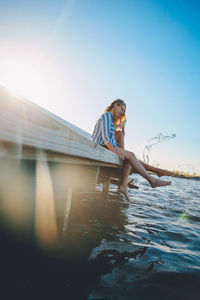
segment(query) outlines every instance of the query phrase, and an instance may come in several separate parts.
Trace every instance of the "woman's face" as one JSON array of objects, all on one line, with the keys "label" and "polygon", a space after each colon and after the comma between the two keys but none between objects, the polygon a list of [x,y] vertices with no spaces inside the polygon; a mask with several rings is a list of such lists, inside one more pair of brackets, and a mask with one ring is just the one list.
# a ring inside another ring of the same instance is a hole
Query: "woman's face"
[{"label": "woman's face", "polygon": [[117,119],[124,115],[125,115],[126,107],[126,106],[122,104],[122,105],[116,103],[114,106],[114,117]]}]

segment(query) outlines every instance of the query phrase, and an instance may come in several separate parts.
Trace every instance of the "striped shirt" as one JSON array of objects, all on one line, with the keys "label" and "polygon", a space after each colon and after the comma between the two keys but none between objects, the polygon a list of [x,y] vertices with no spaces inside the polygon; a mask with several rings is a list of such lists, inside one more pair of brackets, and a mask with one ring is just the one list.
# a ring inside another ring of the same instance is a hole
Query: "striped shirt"
[{"label": "striped shirt", "polygon": [[114,146],[112,147],[117,147],[119,146],[115,139],[115,130],[113,122],[113,117],[111,113],[109,112],[105,112],[99,119],[96,124],[94,128],[94,130],[91,137],[92,139],[96,144],[105,145],[108,143],[110,143]]}]

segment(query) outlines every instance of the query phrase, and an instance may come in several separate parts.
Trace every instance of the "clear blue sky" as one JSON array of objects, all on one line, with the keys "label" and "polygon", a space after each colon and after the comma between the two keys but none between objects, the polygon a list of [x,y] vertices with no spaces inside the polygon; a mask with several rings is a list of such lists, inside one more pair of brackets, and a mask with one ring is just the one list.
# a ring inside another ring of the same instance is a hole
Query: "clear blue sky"
[{"label": "clear blue sky", "polygon": [[95,122],[108,104],[117,97],[125,100],[127,104],[127,111],[126,148],[133,151],[141,158],[146,141],[160,132],[165,135],[177,134],[176,138],[156,145],[150,152],[150,162],[171,169],[187,169],[191,172],[195,171],[200,173],[200,158],[199,154],[200,144],[199,126],[200,104],[200,20],[199,16],[200,2],[196,1],[174,0],[169,1],[147,0],[96,0],[44,1],[0,0],[0,83],[14,90],[18,93],[87,131],[91,132]]}]

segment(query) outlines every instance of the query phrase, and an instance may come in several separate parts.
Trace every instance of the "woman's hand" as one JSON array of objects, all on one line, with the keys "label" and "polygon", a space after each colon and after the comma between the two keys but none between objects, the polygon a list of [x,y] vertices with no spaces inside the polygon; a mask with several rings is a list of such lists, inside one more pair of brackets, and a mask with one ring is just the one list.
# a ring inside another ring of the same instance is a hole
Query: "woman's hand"
[{"label": "woman's hand", "polygon": [[122,122],[121,125],[121,129],[124,134],[125,134],[125,128],[126,120]]}]

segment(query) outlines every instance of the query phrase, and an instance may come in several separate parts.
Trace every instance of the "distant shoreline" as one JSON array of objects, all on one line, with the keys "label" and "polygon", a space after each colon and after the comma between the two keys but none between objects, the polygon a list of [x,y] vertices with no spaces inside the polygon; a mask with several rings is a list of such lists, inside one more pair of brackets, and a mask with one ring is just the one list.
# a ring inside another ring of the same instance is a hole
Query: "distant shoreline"
[{"label": "distant shoreline", "polygon": [[178,175],[173,175],[173,177],[187,179],[200,180],[200,176],[191,176],[185,175],[181,174],[183,175],[176,174]]}]

